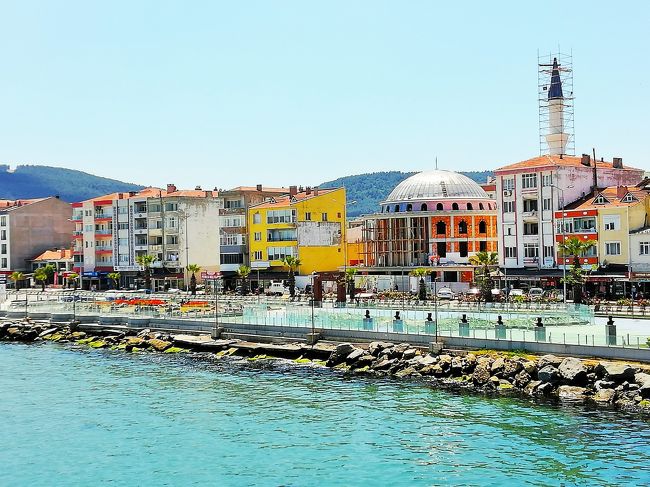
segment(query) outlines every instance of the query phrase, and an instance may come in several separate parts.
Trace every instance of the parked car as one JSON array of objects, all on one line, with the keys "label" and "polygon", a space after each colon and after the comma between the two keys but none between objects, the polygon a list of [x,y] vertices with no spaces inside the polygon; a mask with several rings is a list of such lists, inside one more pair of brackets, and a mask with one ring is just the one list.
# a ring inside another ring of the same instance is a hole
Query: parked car
[{"label": "parked car", "polygon": [[528,298],[532,300],[538,300],[542,298],[544,294],[544,292],[542,288],[534,287],[530,289],[528,293]]},{"label": "parked car", "polygon": [[281,296],[289,293],[288,287],[287,289],[282,282],[271,282],[269,286],[265,290],[265,294],[269,296]]},{"label": "parked car", "polygon": [[523,289],[511,289],[508,297],[511,299],[513,299],[518,296],[525,296],[525,293]]},{"label": "parked car", "polygon": [[456,295],[451,289],[447,287],[443,287],[443,288],[438,289],[436,294],[438,299],[447,299],[451,300],[456,299]]}]

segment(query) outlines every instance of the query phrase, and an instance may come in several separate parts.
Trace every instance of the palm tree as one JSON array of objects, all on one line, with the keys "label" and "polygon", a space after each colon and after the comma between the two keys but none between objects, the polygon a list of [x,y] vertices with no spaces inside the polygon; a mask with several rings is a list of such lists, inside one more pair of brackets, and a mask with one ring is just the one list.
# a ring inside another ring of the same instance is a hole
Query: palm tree
[{"label": "palm tree", "polygon": [[582,303],[582,288],[584,281],[584,271],[580,263],[580,257],[595,245],[595,241],[591,240],[583,241],[576,237],[570,237],[558,245],[558,249],[564,258],[573,256],[573,260],[570,272],[565,279],[565,283],[572,285],[573,291],[574,303],[578,304]]},{"label": "palm tree", "polygon": [[71,281],[73,284],[74,289],[76,292],[78,285],[78,281],[79,275],[76,273],[72,272],[67,274],[67,279],[68,285]]},{"label": "palm tree", "polygon": [[136,263],[144,268],[145,286],[147,289],[151,289],[151,267],[153,263],[157,260],[157,256],[148,254],[143,254],[136,256]]},{"label": "palm tree", "polygon": [[40,267],[35,270],[35,271],[33,275],[35,281],[40,283],[42,287],[41,291],[45,292],[45,286],[48,279],[48,275],[46,270],[44,267]]},{"label": "palm tree", "polygon": [[347,288],[348,286],[348,290],[349,296],[351,301],[353,301],[355,296],[355,276],[358,272],[358,270],[354,268],[347,268],[345,271],[346,283]]},{"label": "palm tree", "polygon": [[419,278],[418,300],[422,301],[426,301],[427,296],[427,292],[425,280],[425,277],[430,274],[433,270],[426,268],[423,267],[414,269],[410,273],[410,275]]},{"label": "palm tree", "polygon": [[188,272],[191,272],[190,285],[190,290],[192,295],[196,295],[196,289],[197,283],[195,273],[200,271],[201,267],[199,265],[195,264],[189,264],[186,268]]},{"label": "palm tree", "polygon": [[18,290],[20,289],[20,284],[18,284],[24,280],[24,275],[23,273],[18,271],[14,271],[9,277],[14,283],[15,289]]},{"label": "palm tree", "polygon": [[480,251],[469,258],[469,263],[475,266],[475,279],[480,288],[483,299],[487,302],[492,302],[492,288],[493,284],[489,269],[498,265],[498,254],[495,252]]},{"label": "palm tree", "polygon": [[118,272],[112,272],[107,275],[107,276],[113,283],[115,289],[119,289],[119,284],[121,276],[122,275]]},{"label": "palm tree", "polygon": [[301,264],[300,259],[290,255],[286,255],[282,261],[285,266],[289,268],[288,275],[290,296],[295,298],[295,272]]},{"label": "palm tree", "polygon": [[252,270],[249,266],[244,265],[240,265],[238,269],[238,274],[242,280],[242,287],[241,291],[244,295],[248,293],[247,284],[247,279]]}]

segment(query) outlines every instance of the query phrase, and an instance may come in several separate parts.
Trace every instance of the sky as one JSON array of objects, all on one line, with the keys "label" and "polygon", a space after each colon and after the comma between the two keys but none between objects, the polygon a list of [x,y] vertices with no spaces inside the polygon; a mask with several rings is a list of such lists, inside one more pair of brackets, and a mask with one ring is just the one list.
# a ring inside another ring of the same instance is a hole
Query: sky
[{"label": "sky", "polygon": [[347,175],[386,170],[415,171],[433,169],[437,156],[440,168],[459,170],[486,170],[539,155],[536,54],[560,50],[573,53],[574,75],[576,153],[596,151],[597,157],[622,156],[625,163],[650,170],[647,146],[650,99],[650,66],[648,62],[650,2],[541,2],[326,1],[120,1],[0,1],[0,163],[60,166],[145,185],[175,183],[178,187],[229,188],[240,185],[313,185]]}]

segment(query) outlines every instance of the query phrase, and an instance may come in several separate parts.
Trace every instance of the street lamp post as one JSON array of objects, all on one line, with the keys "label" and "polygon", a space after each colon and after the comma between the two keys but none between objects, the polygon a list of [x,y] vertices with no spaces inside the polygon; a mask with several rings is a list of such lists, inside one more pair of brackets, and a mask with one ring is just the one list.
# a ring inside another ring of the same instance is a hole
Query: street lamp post
[{"label": "street lamp post", "polygon": [[[562,201],[562,211],[561,228],[562,240],[564,246],[566,243],[565,212],[564,211],[564,190],[556,185],[551,184],[550,187],[559,190]],[[563,304],[566,305],[567,295],[566,272],[566,259],[565,252],[564,249],[562,253],[563,287]]]}]

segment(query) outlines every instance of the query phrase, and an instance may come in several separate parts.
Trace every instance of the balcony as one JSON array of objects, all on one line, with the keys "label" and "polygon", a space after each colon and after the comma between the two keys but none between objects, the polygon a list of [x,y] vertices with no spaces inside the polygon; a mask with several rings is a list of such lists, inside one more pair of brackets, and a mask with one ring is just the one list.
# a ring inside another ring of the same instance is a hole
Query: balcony
[{"label": "balcony", "polygon": [[537,267],[539,261],[539,257],[525,257],[524,256],[523,261],[524,266],[531,267]]},{"label": "balcony", "polygon": [[112,254],[113,250],[111,247],[97,247],[96,246],[95,251],[97,254],[105,254],[109,253]]},{"label": "balcony", "polygon": [[81,221],[83,218],[83,214],[73,214],[71,218],[71,221]]},{"label": "balcony", "polygon": [[112,230],[95,230],[95,235],[98,237],[103,237],[112,236],[113,234]]},{"label": "balcony", "polygon": [[538,221],[539,217],[539,214],[537,210],[533,210],[529,211],[524,211],[522,214],[522,218],[524,222],[528,221],[532,221],[533,222]]},{"label": "balcony", "polygon": [[240,214],[244,214],[246,210],[242,207],[237,207],[239,208],[223,208],[219,209],[219,215],[227,215]]},{"label": "balcony", "polygon": [[158,252],[162,251],[162,244],[154,244],[152,245],[148,245],[148,250],[151,252]]},{"label": "balcony", "polygon": [[113,214],[111,213],[96,213],[94,217],[95,221],[110,220],[112,220],[113,216]]}]

